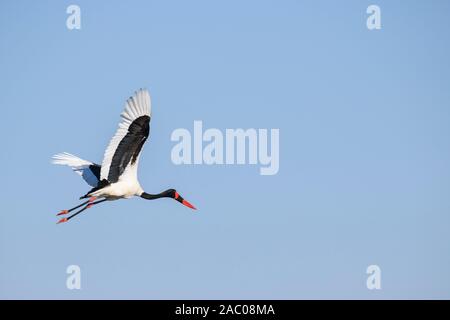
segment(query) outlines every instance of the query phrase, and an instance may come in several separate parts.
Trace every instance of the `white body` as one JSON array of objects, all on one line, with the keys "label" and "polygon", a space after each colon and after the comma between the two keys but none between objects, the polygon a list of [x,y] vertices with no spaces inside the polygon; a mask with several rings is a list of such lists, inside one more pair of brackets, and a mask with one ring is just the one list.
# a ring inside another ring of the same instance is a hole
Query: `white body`
[{"label": "white body", "polygon": [[[137,160],[133,166],[129,165],[120,177],[118,182],[114,183],[91,194],[93,196],[100,198],[106,198],[110,200],[114,200],[124,198],[129,198],[135,196],[139,196],[142,194],[143,190],[137,178],[137,169],[139,160]],[[56,164],[69,166],[85,180],[89,185],[94,187],[98,185],[98,180],[89,169],[89,166],[94,164],[93,163],[68,153],[63,153],[53,156],[53,163]]]},{"label": "white body", "polygon": [[118,182],[114,183],[91,194],[91,196],[109,198],[107,199],[112,199],[129,198],[133,196],[140,196],[144,191],[140,185],[137,176],[137,167],[138,161],[132,166],[128,166],[124,172],[120,177]]}]

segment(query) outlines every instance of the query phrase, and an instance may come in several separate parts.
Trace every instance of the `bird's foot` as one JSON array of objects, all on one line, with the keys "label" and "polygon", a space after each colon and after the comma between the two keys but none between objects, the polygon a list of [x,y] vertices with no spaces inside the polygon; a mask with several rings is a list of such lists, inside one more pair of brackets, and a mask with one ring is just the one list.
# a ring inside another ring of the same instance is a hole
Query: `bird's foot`
[{"label": "bird's foot", "polygon": [[68,218],[64,218],[60,219],[57,223],[58,224],[63,223],[68,221]]},{"label": "bird's foot", "polygon": [[57,214],[57,216],[64,215],[64,214],[68,214],[69,212],[69,210],[63,210]]}]

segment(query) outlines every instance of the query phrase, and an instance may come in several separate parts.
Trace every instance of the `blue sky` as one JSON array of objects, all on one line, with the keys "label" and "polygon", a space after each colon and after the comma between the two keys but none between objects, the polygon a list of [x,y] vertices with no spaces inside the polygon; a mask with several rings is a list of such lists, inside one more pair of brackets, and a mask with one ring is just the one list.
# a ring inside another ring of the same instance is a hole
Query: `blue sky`
[{"label": "blue sky", "polygon": [[[449,1],[359,1],[331,1],[2,1],[0,5],[0,102],[2,117],[0,248],[0,298],[84,298],[194,299],[405,298],[450,298],[450,165],[450,72]],[[154,193],[173,187],[200,209],[196,213],[168,199],[150,202],[138,199],[103,204],[62,225],[55,225],[57,211],[78,204],[78,198],[90,188],[69,169],[49,164],[51,155],[65,150],[98,163],[116,127],[126,98],[139,87],[147,87],[152,94],[153,114],[150,137],[141,156],[140,182],[147,191]],[[192,130],[194,120],[202,120],[204,128],[280,128],[280,170],[276,176],[261,176],[257,165],[204,166],[175,166],[171,161],[171,134],[177,127]],[[372,292],[366,288],[366,268],[373,263],[382,269],[382,290]],[[381,6],[382,30],[370,31],[366,28],[366,7],[372,3]],[[66,29],[66,7],[72,3],[81,6],[81,30]],[[66,289],[66,267],[73,264],[81,266],[81,290]]]}]

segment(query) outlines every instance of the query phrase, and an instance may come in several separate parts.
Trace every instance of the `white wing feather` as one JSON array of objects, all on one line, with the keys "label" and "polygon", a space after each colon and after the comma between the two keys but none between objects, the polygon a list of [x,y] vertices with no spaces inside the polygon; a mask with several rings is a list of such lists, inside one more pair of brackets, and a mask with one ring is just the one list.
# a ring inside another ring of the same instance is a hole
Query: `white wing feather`
[{"label": "white wing feather", "polygon": [[99,181],[90,169],[90,166],[95,164],[89,161],[80,158],[76,156],[66,152],[57,154],[52,157],[52,164],[65,165],[69,166],[85,180],[90,186],[95,187],[97,186]]},{"label": "white wing feather", "polygon": [[121,115],[121,120],[117,130],[110,142],[105,152],[101,167],[100,180],[107,179],[108,177],[110,165],[115,152],[119,144],[128,132],[129,127],[133,121],[141,116],[145,116],[146,115],[151,117],[151,102],[149,92],[145,89],[141,89],[135,93],[134,96],[130,97],[126,102],[124,110]]}]

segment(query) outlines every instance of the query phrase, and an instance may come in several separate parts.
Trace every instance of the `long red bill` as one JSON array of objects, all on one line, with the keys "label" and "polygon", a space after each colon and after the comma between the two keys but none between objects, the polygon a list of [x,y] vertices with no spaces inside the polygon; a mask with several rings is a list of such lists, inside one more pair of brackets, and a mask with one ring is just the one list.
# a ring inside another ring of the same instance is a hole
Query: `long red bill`
[{"label": "long red bill", "polygon": [[197,210],[193,205],[186,200],[184,200],[183,199],[182,204],[194,210]]}]

